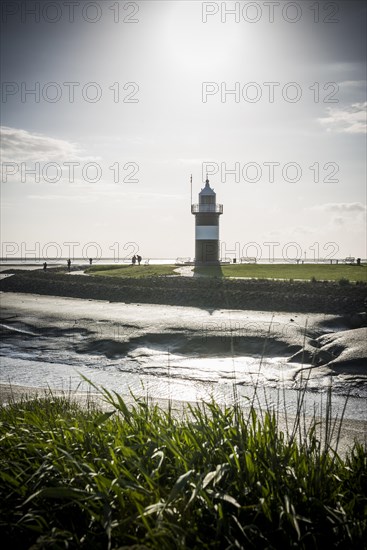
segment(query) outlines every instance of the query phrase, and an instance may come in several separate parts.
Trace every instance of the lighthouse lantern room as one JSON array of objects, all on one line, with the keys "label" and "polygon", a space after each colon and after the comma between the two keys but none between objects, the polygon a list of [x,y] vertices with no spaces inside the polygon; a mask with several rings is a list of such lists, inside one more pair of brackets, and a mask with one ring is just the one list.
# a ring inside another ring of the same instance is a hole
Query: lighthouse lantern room
[{"label": "lighthouse lantern room", "polygon": [[195,263],[215,263],[219,262],[219,217],[223,212],[223,204],[216,204],[216,194],[209,184],[209,180],[207,175],[205,187],[199,192],[199,204],[191,204],[191,211],[195,218]]}]

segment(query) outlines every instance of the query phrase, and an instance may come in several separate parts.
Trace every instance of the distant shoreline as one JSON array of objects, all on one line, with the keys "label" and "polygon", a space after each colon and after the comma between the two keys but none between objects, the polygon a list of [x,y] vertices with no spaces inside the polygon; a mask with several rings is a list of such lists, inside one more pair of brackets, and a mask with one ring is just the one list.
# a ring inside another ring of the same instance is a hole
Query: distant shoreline
[{"label": "distant shoreline", "polygon": [[71,277],[63,271],[51,269],[46,272],[39,270],[16,271],[11,277],[6,277],[0,281],[0,291],[37,294],[43,295],[108,301],[126,303],[143,303],[195,307],[206,309],[238,309],[264,311],[273,311],[334,314],[338,315],[353,314],[366,310],[367,285],[353,284],[342,286],[334,282],[314,282],[247,279],[233,279],[181,277],[157,277],[134,279],[135,278],[87,277],[75,274]]}]

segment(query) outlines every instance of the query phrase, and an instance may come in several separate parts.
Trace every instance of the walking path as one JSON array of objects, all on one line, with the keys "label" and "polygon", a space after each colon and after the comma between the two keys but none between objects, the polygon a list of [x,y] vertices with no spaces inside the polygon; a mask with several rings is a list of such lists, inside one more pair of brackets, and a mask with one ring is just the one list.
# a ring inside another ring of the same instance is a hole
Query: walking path
[{"label": "walking path", "polygon": [[195,275],[197,276],[197,274],[195,274],[193,270],[194,266],[183,266],[173,270],[181,276],[192,277]]}]

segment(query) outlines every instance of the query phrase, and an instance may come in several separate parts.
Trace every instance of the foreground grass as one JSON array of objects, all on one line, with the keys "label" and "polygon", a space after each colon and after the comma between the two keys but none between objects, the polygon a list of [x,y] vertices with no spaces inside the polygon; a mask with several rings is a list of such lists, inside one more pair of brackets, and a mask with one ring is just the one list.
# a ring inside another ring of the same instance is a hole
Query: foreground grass
[{"label": "foreground grass", "polygon": [[173,275],[178,275],[173,271],[178,267],[174,265],[142,265],[140,266],[136,265],[134,266],[130,265],[98,265],[88,268],[85,272],[90,274],[99,276],[120,277],[140,278]]},{"label": "foreground grass", "polygon": [[259,278],[282,279],[295,279],[310,280],[313,278],[319,281],[324,280],[336,281],[345,280],[355,282],[360,281],[367,282],[367,266],[345,265],[300,264],[272,264],[268,265],[254,264],[230,264],[232,265],[212,266],[201,266],[195,267],[195,272],[201,275],[225,277],[242,277]]},{"label": "foreground grass", "polygon": [[259,419],[254,410],[246,414],[237,408],[221,408],[214,403],[192,409],[185,419],[177,420],[168,412],[142,401],[128,409],[121,397],[103,390],[111,412],[81,409],[67,399],[53,397],[0,407],[1,448],[0,461],[0,529],[3,548],[59,549],[63,548],[112,549],[131,547],[142,549],[227,548],[364,548],[367,534],[367,460],[364,448],[357,443],[345,459],[341,459],[328,445],[330,425],[327,421],[323,439],[318,437],[315,424],[305,432],[295,430],[288,438],[277,429],[276,418],[269,412]]}]

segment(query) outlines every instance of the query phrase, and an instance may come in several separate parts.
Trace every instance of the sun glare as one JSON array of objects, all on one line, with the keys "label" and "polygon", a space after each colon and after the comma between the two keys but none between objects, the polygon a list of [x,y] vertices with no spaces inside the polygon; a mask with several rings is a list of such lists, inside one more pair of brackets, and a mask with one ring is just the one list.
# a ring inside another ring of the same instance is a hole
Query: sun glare
[{"label": "sun glare", "polygon": [[[182,12],[181,16],[178,20],[176,11],[171,13],[167,19],[165,31],[162,36],[168,54],[176,63],[181,69],[202,70],[206,70],[215,68],[217,70],[232,63],[239,40],[237,32],[228,32],[224,32],[218,33],[217,25],[206,25],[201,22],[200,17],[196,21],[189,17],[181,6],[176,6],[177,10]],[[172,24],[180,20],[180,25]]]}]

